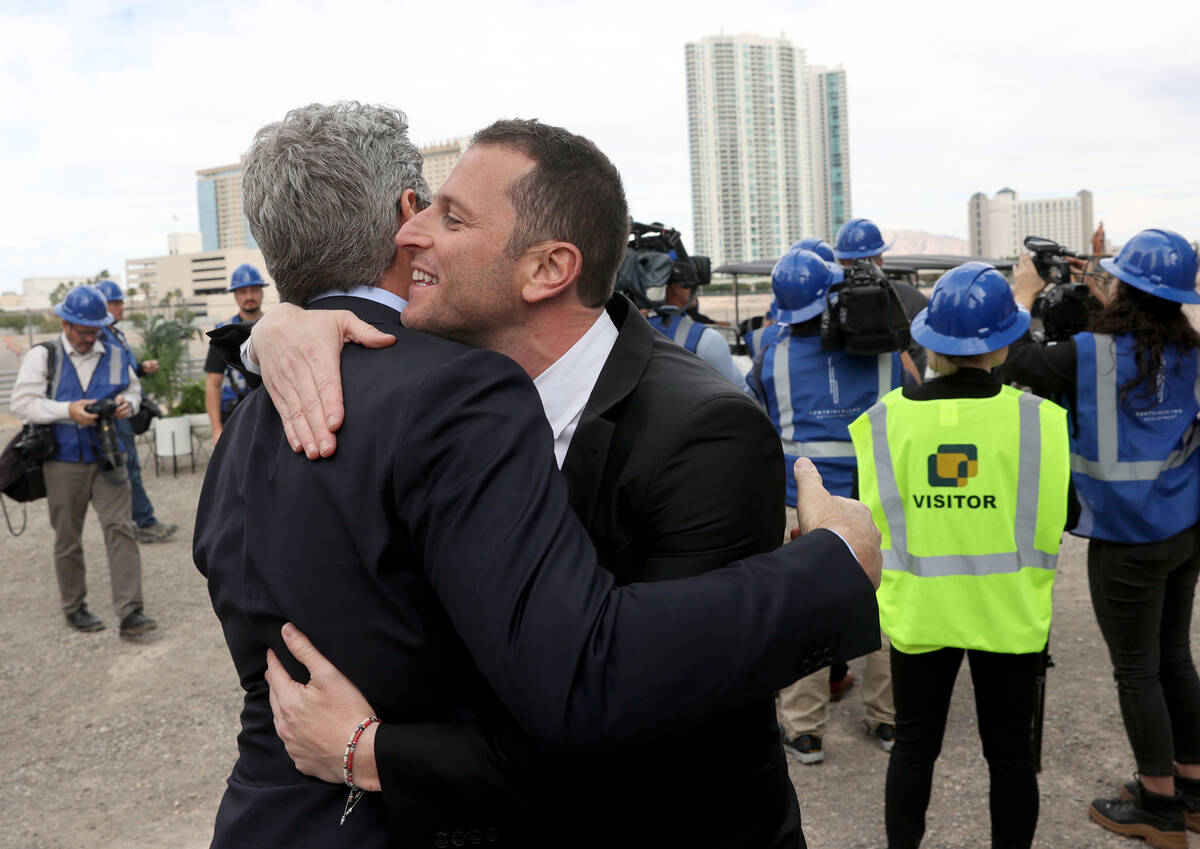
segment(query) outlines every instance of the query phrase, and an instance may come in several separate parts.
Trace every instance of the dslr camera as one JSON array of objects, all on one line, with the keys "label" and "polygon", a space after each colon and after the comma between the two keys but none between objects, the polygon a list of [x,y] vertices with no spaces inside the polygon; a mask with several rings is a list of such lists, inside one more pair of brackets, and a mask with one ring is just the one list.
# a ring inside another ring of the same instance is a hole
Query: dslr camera
[{"label": "dslr camera", "polygon": [[711,282],[711,259],[705,256],[690,256],[684,246],[679,232],[658,222],[646,224],[631,221],[631,234],[625,258],[617,272],[616,291],[626,294],[640,310],[656,309],[665,302],[667,285],[674,282],[692,291]]},{"label": "dslr camera", "polygon": [[108,472],[125,469],[125,458],[121,448],[116,426],[116,418],[117,402],[112,399],[102,399],[84,407],[85,411],[98,416],[96,426],[98,441],[98,463],[103,471]]},{"label": "dslr camera", "polygon": [[1035,236],[1025,237],[1024,244],[1040,277],[1050,286],[1037,295],[1030,314],[1041,321],[1045,340],[1053,342],[1063,341],[1086,329],[1093,313],[1101,310],[1101,305],[1084,282],[1071,282],[1071,267],[1066,258],[1086,258],[1049,239]]},{"label": "dslr camera", "polygon": [[821,318],[821,341],[823,350],[841,350],[858,355],[873,355],[907,349],[911,342],[909,321],[893,285],[879,266],[868,258],[859,258],[846,270],[843,282],[832,284],[826,294],[826,306]]}]

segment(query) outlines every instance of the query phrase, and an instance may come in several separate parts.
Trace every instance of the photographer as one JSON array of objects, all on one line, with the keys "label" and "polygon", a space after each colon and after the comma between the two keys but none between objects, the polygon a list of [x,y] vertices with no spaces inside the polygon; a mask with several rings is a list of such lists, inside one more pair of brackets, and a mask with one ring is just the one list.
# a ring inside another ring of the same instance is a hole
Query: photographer
[{"label": "photographer", "polygon": [[[226,364],[218,352],[210,348],[204,367],[206,375],[205,396],[205,407],[211,423],[213,444],[217,442],[224,426],[234,409],[249,392],[249,387],[242,372]],[[232,324],[255,321],[262,316],[261,306],[266,283],[257,268],[249,264],[242,264],[233,271],[227,292],[233,293],[239,311],[227,321],[218,323],[216,327]]]},{"label": "photographer", "polygon": [[[857,260],[865,259],[882,269],[884,263],[883,254],[891,245],[885,243],[878,227],[870,220],[863,218],[855,218],[844,223],[838,232],[835,241],[834,254],[843,267],[850,271]],[[907,317],[910,321],[929,304],[929,299],[910,283],[895,280],[892,285],[900,299]],[[927,357],[925,349],[913,339],[907,351],[921,377],[926,373]]]},{"label": "photographer", "polygon": [[689,256],[677,231],[656,222],[649,225],[631,221],[631,237],[625,258],[617,273],[616,291],[625,294],[645,315],[652,327],[680,346],[704,360],[741,390],[747,391],[744,377],[733,361],[728,344],[720,333],[691,316],[689,312],[697,303],[697,288],[710,282],[711,270],[709,257]]},{"label": "photographer", "polygon": [[[1088,813],[1103,826],[1124,835],[1142,836],[1155,846],[1186,845],[1185,827],[1200,831],[1200,682],[1189,649],[1190,620],[1200,561],[1196,522],[1200,517],[1200,455],[1195,452],[1200,404],[1200,338],[1180,308],[1183,303],[1200,303],[1196,290],[1197,256],[1185,239],[1169,230],[1153,229],[1136,234],[1115,258],[1100,262],[1118,281],[1102,311],[1091,317],[1089,330],[1057,344],[1035,342],[1028,334],[1014,345],[1005,377],[1063,397],[1071,413],[1072,476],[1083,509],[1076,533],[1088,538],[1088,578],[1094,609],[1112,659],[1121,710],[1141,778],[1124,786],[1121,799],[1095,799]],[[1016,299],[1028,308],[1045,285],[1028,255],[1022,255],[1014,276]]]},{"label": "photographer", "polygon": [[130,490],[114,421],[131,416],[142,397],[132,360],[122,348],[99,341],[100,330],[112,323],[103,293],[92,286],[76,286],[53,311],[62,319],[62,334],[51,346],[37,345],[24,355],[12,393],[11,410],[23,424],[50,425],[58,447],[43,467],[50,521],[55,533],[54,558],[63,611],[70,626],[81,631],[99,631],[105,624],[87,609],[82,534],[88,503],[93,503],[105,536],[114,604],[123,637],[153,630],[157,624],[143,613],[140,554],[131,521]]},{"label": "photographer", "polygon": [[[159,522],[155,516],[154,509],[142,483],[140,464],[136,449],[134,430],[129,418],[122,418],[116,423],[123,450],[127,457],[127,467],[131,491],[132,513],[137,541],[142,544],[169,540],[178,531],[178,525],[174,523],[166,524]],[[158,372],[158,360],[137,361],[123,333],[117,326],[124,316],[124,294],[116,282],[109,279],[103,279],[94,284],[107,298],[107,308],[114,321],[102,331],[102,341],[120,347],[135,365],[135,373],[137,377]]]}]

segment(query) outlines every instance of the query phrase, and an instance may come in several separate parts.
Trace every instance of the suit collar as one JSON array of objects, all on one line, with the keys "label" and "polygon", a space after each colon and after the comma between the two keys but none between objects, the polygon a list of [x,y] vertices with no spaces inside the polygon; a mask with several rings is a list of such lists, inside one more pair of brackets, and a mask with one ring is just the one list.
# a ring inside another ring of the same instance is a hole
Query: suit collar
[{"label": "suit collar", "polygon": [[616,424],[613,409],[637,387],[649,362],[656,332],[625,296],[616,294],[606,306],[609,316],[618,329],[618,336],[585,407],[561,469],[567,480],[571,506],[586,527],[590,527],[599,497],[612,438]]},{"label": "suit collar", "polygon": [[349,295],[334,295],[311,302],[307,308],[313,310],[349,310],[361,319],[368,322],[394,325],[401,324],[401,313],[390,307],[375,301]]}]

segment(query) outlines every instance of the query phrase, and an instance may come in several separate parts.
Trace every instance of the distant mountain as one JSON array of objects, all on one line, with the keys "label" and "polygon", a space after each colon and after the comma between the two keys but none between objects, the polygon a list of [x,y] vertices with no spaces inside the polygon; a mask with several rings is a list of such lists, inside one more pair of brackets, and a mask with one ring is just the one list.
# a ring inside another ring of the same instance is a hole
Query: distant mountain
[{"label": "distant mountain", "polygon": [[883,230],[884,241],[893,243],[887,252],[897,254],[914,254],[919,255],[940,254],[962,256],[968,255],[969,244],[966,240],[953,237],[937,235],[923,231],[901,230],[893,231]]}]

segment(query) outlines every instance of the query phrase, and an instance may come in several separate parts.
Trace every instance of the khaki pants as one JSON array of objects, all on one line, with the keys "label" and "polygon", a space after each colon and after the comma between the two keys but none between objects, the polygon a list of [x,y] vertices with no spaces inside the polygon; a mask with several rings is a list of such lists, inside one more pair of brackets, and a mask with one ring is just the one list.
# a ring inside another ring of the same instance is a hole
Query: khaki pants
[{"label": "khaki pants", "polygon": [[82,538],[88,503],[93,503],[103,531],[109,566],[114,610],[120,619],[143,606],[140,554],[131,519],[131,498],[128,480],[116,483],[107,479],[96,464],[49,460],[43,466],[50,521],[55,532],[54,559],[63,612],[69,615],[86,602],[86,585]]},{"label": "khaki pants", "polygon": [[[829,670],[823,669],[779,691],[777,702],[778,718],[789,740],[805,734],[820,734],[829,717]],[[891,683],[890,654],[890,640],[881,632],[882,649],[867,655],[864,679],[860,685],[866,721],[872,731],[881,723],[894,724],[895,712]],[[794,509],[789,508],[785,540],[790,539],[790,531],[798,526]]]}]

